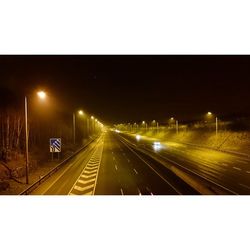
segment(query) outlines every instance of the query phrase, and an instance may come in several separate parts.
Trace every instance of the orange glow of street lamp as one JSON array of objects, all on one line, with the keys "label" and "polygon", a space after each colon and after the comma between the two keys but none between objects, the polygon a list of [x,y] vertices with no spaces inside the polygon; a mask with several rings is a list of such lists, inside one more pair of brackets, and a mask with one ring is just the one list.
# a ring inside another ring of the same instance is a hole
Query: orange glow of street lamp
[{"label": "orange glow of street lamp", "polygon": [[46,97],[46,93],[43,91],[38,91],[37,94],[40,99],[44,100]]},{"label": "orange glow of street lamp", "polygon": [[80,115],[84,115],[84,112],[81,110],[79,110],[78,113]]}]

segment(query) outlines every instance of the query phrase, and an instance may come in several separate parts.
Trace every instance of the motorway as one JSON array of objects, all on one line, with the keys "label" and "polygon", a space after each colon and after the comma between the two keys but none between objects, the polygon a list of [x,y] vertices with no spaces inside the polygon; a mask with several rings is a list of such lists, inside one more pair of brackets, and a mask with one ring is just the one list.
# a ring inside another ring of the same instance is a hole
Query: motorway
[{"label": "motorway", "polygon": [[36,188],[31,194],[36,195],[44,194],[45,195],[134,195],[163,195],[192,194],[198,194],[198,192],[188,185],[181,179],[172,172],[154,160],[133,150],[129,145],[123,142],[119,136],[112,132],[106,132],[97,141],[93,143],[66,164],[57,172]]},{"label": "motorway", "polygon": [[250,194],[250,160],[242,157],[226,153],[173,142],[161,142],[154,146],[155,139],[141,136],[138,140],[135,135],[120,133],[109,131],[102,134],[97,140],[93,142],[64,165],[54,174],[35,189],[31,194],[58,195],[174,195],[181,194],[185,195],[198,194]]},{"label": "motorway", "polygon": [[223,187],[233,194],[250,194],[250,159],[245,157],[227,153],[180,143],[176,142],[161,142],[161,148],[154,148],[153,143],[158,140],[141,136],[137,140],[135,135],[122,134],[121,136],[133,143],[138,147],[158,155],[166,161],[183,169],[186,169],[219,185]]}]

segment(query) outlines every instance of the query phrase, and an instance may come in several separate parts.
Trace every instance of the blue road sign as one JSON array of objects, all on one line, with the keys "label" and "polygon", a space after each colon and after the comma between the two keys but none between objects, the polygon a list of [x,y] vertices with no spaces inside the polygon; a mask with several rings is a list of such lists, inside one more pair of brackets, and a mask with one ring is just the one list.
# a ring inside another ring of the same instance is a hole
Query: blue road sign
[{"label": "blue road sign", "polygon": [[50,152],[54,153],[55,152],[61,152],[61,138],[50,138]]}]

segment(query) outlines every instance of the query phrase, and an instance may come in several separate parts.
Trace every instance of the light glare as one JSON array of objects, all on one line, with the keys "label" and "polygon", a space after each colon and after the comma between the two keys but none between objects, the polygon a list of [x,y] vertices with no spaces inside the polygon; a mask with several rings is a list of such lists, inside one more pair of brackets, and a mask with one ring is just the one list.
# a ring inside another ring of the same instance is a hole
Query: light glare
[{"label": "light glare", "polygon": [[44,91],[41,91],[37,92],[38,97],[41,99],[45,99],[46,97],[46,93]]}]

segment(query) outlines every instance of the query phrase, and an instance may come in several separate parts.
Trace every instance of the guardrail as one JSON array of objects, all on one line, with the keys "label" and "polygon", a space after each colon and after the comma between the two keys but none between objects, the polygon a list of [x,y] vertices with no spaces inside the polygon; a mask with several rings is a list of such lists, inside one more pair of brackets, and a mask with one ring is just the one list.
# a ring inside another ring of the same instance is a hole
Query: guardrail
[{"label": "guardrail", "polygon": [[70,160],[80,152],[87,147],[99,137],[96,137],[90,141],[78,150],[72,154],[72,155],[65,159],[60,163],[57,165],[52,169],[45,175],[37,181],[35,182],[30,186],[19,194],[20,195],[27,195],[29,194],[42,183],[52,175],[60,169],[60,167]]}]

